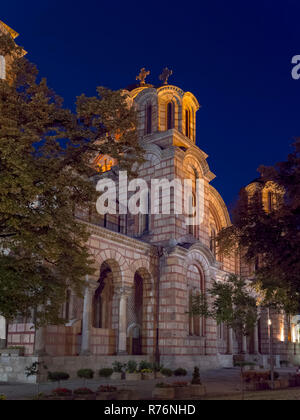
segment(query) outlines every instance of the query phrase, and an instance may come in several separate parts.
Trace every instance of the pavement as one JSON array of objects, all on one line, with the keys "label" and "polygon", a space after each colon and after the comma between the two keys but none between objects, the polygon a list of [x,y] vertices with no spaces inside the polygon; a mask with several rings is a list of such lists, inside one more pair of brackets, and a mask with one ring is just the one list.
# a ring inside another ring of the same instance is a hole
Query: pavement
[{"label": "pavement", "polygon": [[[141,381],[119,381],[105,380],[98,378],[84,382],[83,380],[75,380],[63,381],[59,386],[73,390],[82,387],[87,387],[95,391],[101,385],[113,385],[120,389],[132,389],[139,400],[150,400],[152,396],[152,391],[156,383],[162,382],[166,382],[170,383],[178,381],[190,381],[192,376],[182,377],[174,377],[164,379],[149,380]],[[201,372],[201,377],[202,383],[207,387],[207,394],[209,398],[228,395],[233,397],[239,393],[241,389],[240,372],[240,368],[233,368],[231,369],[224,369],[212,370]],[[41,383],[38,388],[35,384],[0,383],[0,394],[5,395],[8,400],[20,400],[33,398],[39,392],[46,394],[50,394],[53,389],[59,387],[58,383],[48,383]],[[277,370],[280,374],[281,378],[287,377],[289,373],[295,373],[295,368],[283,368]]]}]

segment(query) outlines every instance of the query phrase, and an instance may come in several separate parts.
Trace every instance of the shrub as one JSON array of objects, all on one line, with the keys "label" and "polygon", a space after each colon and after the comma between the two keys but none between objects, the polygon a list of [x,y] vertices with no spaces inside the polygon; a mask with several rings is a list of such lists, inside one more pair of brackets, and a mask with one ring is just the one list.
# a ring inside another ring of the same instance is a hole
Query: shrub
[{"label": "shrub", "polygon": [[94,375],[94,371],[90,369],[82,369],[77,372],[77,376],[80,378],[85,379],[93,379]]},{"label": "shrub", "polygon": [[72,394],[72,390],[71,390],[64,388],[58,388],[54,390],[53,389],[52,394],[55,396],[71,396]]},{"label": "shrub", "polygon": [[7,398],[5,395],[1,394],[0,397],[0,401],[4,401],[8,399]]},{"label": "shrub", "polygon": [[117,391],[117,388],[113,386],[105,385],[107,386],[102,385],[98,388],[98,392],[113,392]]},{"label": "shrub", "polygon": [[113,372],[118,373],[122,373],[126,365],[123,364],[117,361],[116,361],[112,364]]},{"label": "shrub", "polygon": [[109,378],[113,373],[114,372],[113,369],[109,368],[104,368],[99,371],[99,375],[100,377]]},{"label": "shrub", "polygon": [[68,380],[70,378],[69,374],[68,374],[64,372],[48,372],[48,380],[52,382],[59,382],[64,380]]},{"label": "shrub", "polygon": [[139,371],[141,371],[141,372],[146,370],[149,371],[153,372],[153,365],[149,362],[145,361],[141,361],[139,365]]},{"label": "shrub", "polygon": [[131,373],[135,373],[137,370],[137,362],[131,360],[131,361],[128,362],[126,366],[126,372]]},{"label": "shrub", "polygon": [[191,383],[193,385],[201,385],[201,382],[200,371],[198,367],[196,367],[194,368],[193,377]]},{"label": "shrub", "polygon": [[174,373],[175,376],[185,376],[187,375],[187,371],[186,370],[182,368],[179,368],[175,370]]},{"label": "shrub", "polygon": [[163,368],[161,370],[162,375],[169,377],[171,377],[173,375],[173,371],[171,369]]},{"label": "shrub", "polygon": [[75,395],[91,395],[95,393],[90,389],[88,388],[77,388],[79,389],[75,389],[74,392]]}]

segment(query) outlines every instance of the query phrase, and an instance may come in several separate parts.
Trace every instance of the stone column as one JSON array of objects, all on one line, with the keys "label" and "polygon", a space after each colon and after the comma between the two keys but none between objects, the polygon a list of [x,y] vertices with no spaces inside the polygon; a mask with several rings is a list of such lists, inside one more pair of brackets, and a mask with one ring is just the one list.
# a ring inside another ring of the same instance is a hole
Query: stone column
[{"label": "stone column", "polygon": [[233,353],[233,332],[232,328],[228,328],[228,339],[227,354],[232,355]]},{"label": "stone column", "polygon": [[123,287],[119,287],[119,289],[117,289],[117,293],[119,296],[119,328],[117,342],[117,354],[121,355],[123,354],[127,354],[127,301],[131,291],[130,288]]},{"label": "stone column", "polygon": [[247,336],[243,335],[242,338],[242,354],[247,354]]},{"label": "stone column", "polygon": [[259,354],[259,336],[258,325],[256,322],[254,329],[254,354]]},{"label": "stone column", "polygon": [[37,328],[35,332],[35,338],[34,355],[37,356],[43,356],[47,355],[46,350],[46,327],[44,326]]},{"label": "stone column", "polygon": [[93,297],[94,293],[97,288],[99,284],[87,276],[86,279],[86,285],[84,297],[83,313],[82,326],[82,335],[81,350],[80,355],[87,356],[91,354],[90,347],[90,339],[92,324]]}]

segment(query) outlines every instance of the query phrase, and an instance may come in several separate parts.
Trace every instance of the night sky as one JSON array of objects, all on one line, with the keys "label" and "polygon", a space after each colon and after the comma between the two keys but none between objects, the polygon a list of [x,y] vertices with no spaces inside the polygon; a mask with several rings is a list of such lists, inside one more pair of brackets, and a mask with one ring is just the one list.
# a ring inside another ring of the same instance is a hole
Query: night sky
[{"label": "night sky", "polygon": [[261,164],[270,165],[285,159],[295,136],[300,136],[300,80],[293,80],[291,76],[291,60],[294,55],[300,55],[300,0],[268,0],[236,1],[206,0],[174,2],[160,1],[77,1],[61,0],[2,2],[0,19],[21,34],[17,40],[28,52],[28,58],[37,65],[42,76],[47,77],[49,85],[64,98],[67,106],[72,107],[76,97],[82,93],[94,95],[96,86],[101,85],[114,89],[125,87],[133,82],[142,66],[152,71],[146,82],[156,84],[163,67],[168,66],[174,73],[169,82],[195,94],[203,108],[197,113],[197,145],[209,155],[209,167],[218,176],[213,184],[219,191],[229,207],[233,204],[240,188],[257,176],[256,168]]}]

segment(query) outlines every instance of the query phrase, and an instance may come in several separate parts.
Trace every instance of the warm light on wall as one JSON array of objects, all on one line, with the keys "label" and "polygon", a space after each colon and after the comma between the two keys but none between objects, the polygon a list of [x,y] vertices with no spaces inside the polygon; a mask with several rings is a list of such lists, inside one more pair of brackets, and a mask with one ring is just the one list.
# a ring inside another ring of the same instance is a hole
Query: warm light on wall
[{"label": "warm light on wall", "polygon": [[281,326],[280,335],[280,341],[282,342],[286,341],[285,340],[284,325]]},{"label": "warm light on wall", "polygon": [[291,330],[292,330],[292,342],[295,343],[297,342],[297,334],[296,327],[293,323]]}]

